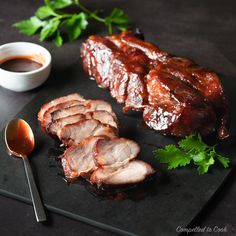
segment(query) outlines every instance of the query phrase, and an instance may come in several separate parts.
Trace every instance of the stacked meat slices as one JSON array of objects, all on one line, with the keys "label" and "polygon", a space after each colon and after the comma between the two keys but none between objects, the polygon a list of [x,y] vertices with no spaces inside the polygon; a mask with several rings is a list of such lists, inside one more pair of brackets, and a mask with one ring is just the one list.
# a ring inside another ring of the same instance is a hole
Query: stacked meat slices
[{"label": "stacked meat slices", "polygon": [[82,44],[81,53],[84,69],[101,87],[109,89],[112,97],[116,98],[117,102],[125,104],[124,111],[133,110],[142,111],[144,120],[148,126],[163,133],[181,137],[192,133],[199,132],[202,134],[207,134],[217,130],[220,138],[226,138],[228,133],[225,127],[226,123],[227,111],[226,102],[222,86],[217,75],[213,72],[197,65],[193,62],[187,59],[172,56],[161,50],[156,46],[140,39],[130,32],[125,31],[118,35],[110,35],[106,37],[95,36],[91,36]]},{"label": "stacked meat slices", "polygon": [[142,181],[154,172],[153,168],[148,164],[140,160],[135,160],[140,150],[138,144],[131,140],[118,137],[118,127],[117,118],[111,107],[107,102],[100,100],[86,100],[80,95],[76,93],[55,99],[42,107],[38,114],[38,119],[40,122],[43,130],[52,136],[58,138],[64,145],[68,147],[62,156],[62,164],[66,178],[71,179],[79,177],[90,178],[91,182],[98,185],[117,185],[134,184]]}]

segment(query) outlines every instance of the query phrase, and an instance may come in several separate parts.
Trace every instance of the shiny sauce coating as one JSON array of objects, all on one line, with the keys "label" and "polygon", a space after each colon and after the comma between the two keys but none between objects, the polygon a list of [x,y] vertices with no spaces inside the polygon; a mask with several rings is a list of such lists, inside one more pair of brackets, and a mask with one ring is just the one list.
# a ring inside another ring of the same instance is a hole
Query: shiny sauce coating
[{"label": "shiny sauce coating", "polygon": [[42,67],[43,65],[35,60],[31,58],[25,57],[21,57],[17,56],[19,57],[12,57],[8,59],[7,59],[0,64],[0,68],[11,72],[28,72],[36,70]]},{"label": "shiny sauce coating", "polygon": [[20,120],[19,121],[12,124],[8,133],[8,145],[11,151],[12,151],[18,154],[25,155],[29,155],[32,151],[34,148],[34,138],[31,134],[30,128],[28,126],[24,121]]}]

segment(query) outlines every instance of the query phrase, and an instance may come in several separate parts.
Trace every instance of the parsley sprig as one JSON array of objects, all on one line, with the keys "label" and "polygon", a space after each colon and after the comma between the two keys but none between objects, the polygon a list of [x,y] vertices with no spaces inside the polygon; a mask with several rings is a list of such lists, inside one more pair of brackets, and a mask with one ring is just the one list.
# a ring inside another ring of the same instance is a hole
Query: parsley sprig
[{"label": "parsley sprig", "polygon": [[[106,25],[110,34],[113,32],[114,27],[120,30],[124,30],[128,28],[129,18],[124,12],[124,11],[118,8],[114,8],[110,14],[106,17],[102,17],[98,15],[98,11],[91,11],[81,4],[80,0],[45,0],[43,6],[39,7],[34,16],[30,17],[29,19],[18,22],[12,25],[19,29],[19,31],[29,36],[31,36],[39,32],[40,33],[39,40],[43,41],[47,39],[53,39],[57,46],[61,46],[63,43],[63,38],[61,32],[64,27],[70,41],[76,40],[87,27],[88,24],[91,19],[95,20]],[[70,6],[77,6],[80,11],[73,13],[67,13],[61,10]]]},{"label": "parsley sprig", "polygon": [[163,148],[154,150],[154,155],[160,162],[168,165],[168,169],[175,169],[179,167],[183,167],[192,163],[197,166],[198,173],[201,175],[207,173],[210,167],[214,164],[216,159],[218,160],[221,165],[226,169],[229,165],[229,159],[217,153],[216,154],[215,146],[217,145],[212,146],[208,146],[207,144],[202,141],[200,134],[196,135],[191,135],[186,137],[178,142],[178,146],[172,145],[168,145]]}]

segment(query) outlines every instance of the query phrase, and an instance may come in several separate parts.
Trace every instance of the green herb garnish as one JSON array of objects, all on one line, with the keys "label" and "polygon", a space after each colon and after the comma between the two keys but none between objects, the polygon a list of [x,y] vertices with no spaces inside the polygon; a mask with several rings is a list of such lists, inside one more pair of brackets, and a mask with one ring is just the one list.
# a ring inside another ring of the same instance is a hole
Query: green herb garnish
[{"label": "green herb garnish", "polygon": [[204,174],[208,172],[210,166],[214,165],[216,158],[225,169],[229,166],[229,159],[215,152],[215,146],[217,145],[212,146],[208,146],[207,144],[203,142],[201,137],[198,133],[198,135],[191,135],[186,137],[178,142],[178,146],[172,145],[168,145],[161,149],[154,150],[154,154],[157,159],[162,163],[168,164],[168,169],[174,169],[188,165],[192,163],[197,166],[197,171],[198,169],[199,174]]},{"label": "green herb garnish", "polygon": [[[61,33],[63,27],[68,36],[69,40],[74,40],[78,38],[81,34],[87,27],[89,20],[95,20],[106,25],[110,34],[113,32],[114,27],[120,30],[124,30],[128,28],[128,24],[129,20],[127,15],[124,12],[124,11],[118,8],[114,8],[110,14],[106,17],[102,17],[98,15],[98,11],[91,11],[82,5],[79,0],[45,0],[43,5],[35,12],[35,16],[33,16],[26,20],[18,22],[12,25],[19,29],[19,31],[29,36],[31,36],[39,32],[40,34],[39,40],[43,41],[47,39],[53,39],[57,46],[61,46],[63,43],[63,39]],[[66,13],[62,11],[65,8],[70,6],[77,6],[79,9],[79,11],[75,13]]]}]

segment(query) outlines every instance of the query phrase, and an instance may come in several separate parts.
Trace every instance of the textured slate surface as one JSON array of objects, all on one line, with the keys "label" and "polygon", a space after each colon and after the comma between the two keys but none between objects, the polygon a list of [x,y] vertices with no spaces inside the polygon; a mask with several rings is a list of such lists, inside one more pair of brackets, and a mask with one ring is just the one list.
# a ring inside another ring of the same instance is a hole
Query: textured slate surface
[{"label": "textured slate surface", "polygon": [[[151,235],[168,230],[170,234],[175,232],[176,225],[186,226],[191,222],[200,209],[204,206],[224,180],[229,171],[216,168],[210,174],[199,177],[195,169],[187,168],[182,170],[167,172],[158,163],[153,157],[152,152],[155,146],[160,146],[175,142],[173,138],[164,137],[148,129],[144,128],[140,125],[140,118],[138,114],[123,115],[121,111],[121,106],[116,104],[107,91],[102,89],[98,88],[95,82],[90,80],[84,76],[79,60],[68,68],[64,72],[60,72],[60,77],[56,72],[48,83],[48,87],[32,100],[17,116],[25,119],[29,122],[33,129],[35,134],[37,148],[30,158],[33,166],[44,203],[51,209],[80,220],[82,220],[116,232],[120,231],[142,235]],[[121,129],[120,136],[131,138],[137,141],[142,147],[140,158],[152,164],[157,171],[157,177],[149,183],[145,196],[138,200],[128,199],[121,201],[117,201],[95,197],[80,183],[67,185],[58,174],[58,168],[50,168],[52,161],[50,157],[51,148],[57,147],[55,140],[42,133],[36,117],[38,111],[42,104],[46,101],[71,92],[79,92],[87,98],[92,98],[103,99],[113,104],[114,110],[117,113],[120,120]],[[29,194],[25,175],[22,166],[22,162],[18,159],[12,159],[7,156],[4,149],[0,150],[0,167],[1,171],[0,185],[2,190],[6,191],[29,200]],[[228,78],[224,78],[226,82],[233,83]],[[0,146],[5,145],[1,142]],[[229,153],[234,150],[228,150]]]}]

